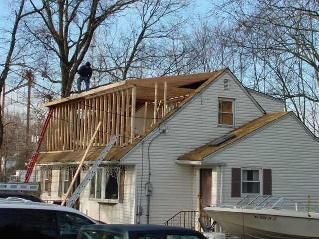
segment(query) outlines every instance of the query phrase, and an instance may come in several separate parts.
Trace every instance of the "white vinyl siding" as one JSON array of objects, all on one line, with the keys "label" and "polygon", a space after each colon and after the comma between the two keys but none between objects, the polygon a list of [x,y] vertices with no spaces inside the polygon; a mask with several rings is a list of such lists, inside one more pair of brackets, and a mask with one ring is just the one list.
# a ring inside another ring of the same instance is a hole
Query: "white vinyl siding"
[{"label": "white vinyl siding", "polygon": [[[218,122],[218,100],[220,97],[225,98],[231,98],[235,99],[235,112],[236,118],[234,126],[239,126],[263,115],[263,113],[253,102],[238,84],[234,80],[230,74],[225,74],[196,96],[182,107],[155,131],[160,130],[164,132],[152,140],[151,133],[144,142],[137,145],[121,160],[121,165],[126,165],[125,178],[125,189],[124,202],[115,204],[101,203],[95,201],[89,200],[89,185],[81,196],[80,203],[80,210],[96,219],[111,223],[146,223],[147,219],[147,199],[145,189],[149,173],[153,190],[150,200],[150,223],[162,224],[167,220],[180,211],[197,209],[198,203],[199,173],[191,166],[182,166],[175,163],[176,159],[180,156],[210,141],[227,133],[232,128],[219,127]],[[229,90],[224,91],[224,79],[229,79]],[[141,217],[136,216],[136,210],[138,207]],[[216,190],[213,190],[215,201],[217,196]],[[137,129],[139,132],[142,129],[140,124]],[[150,161],[150,171],[148,171],[149,166]]]},{"label": "white vinyl siding", "polygon": [[[193,210],[197,208],[198,202],[198,193],[194,189],[199,187],[198,176],[193,167],[177,165],[175,161],[178,157],[204,144],[213,139],[221,136],[228,132],[230,128],[218,127],[218,101],[219,97],[228,98],[232,98],[236,100],[236,121],[237,125],[246,123],[258,117],[262,116],[262,113],[251,100],[236,83],[232,80],[231,76],[225,76],[229,80],[230,90],[224,91],[223,78],[215,82],[190,102],[178,112],[171,117],[166,124],[162,124],[160,128],[165,128],[166,132],[155,138],[151,144],[149,140],[145,141],[143,146],[140,144],[124,157],[123,163],[132,163],[136,164],[136,189],[137,199],[140,199],[143,212],[140,223],[146,223],[147,205],[147,201],[145,195],[145,183],[147,182],[148,170],[148,148],[150,144],[151,176],[151,180],[153,189],[150,206],[150,223],[157,223],[161,224],[180,211],[185,210]],[[140,178],[141,172],[141,162],[143,156],[144,178]]]},{"label": "white vinyl siding", "polygon": [[284,101],[279,100],[263,94],[252,91],[249,91],[250,93],[263,108],[267,113],[285,111],[285,108]]},{"label": "white vinyl siding", "polygon": [[[124,196],[123,203],[114,202],[110,201],[96,201],[89,199],[90,189],[89,184],[85,189],[81,195],[80,202],[80,211],[95,219],[108,223],[125,223],[130,224],[134,223],[135,213],[135,177],[135,171],[134,166],[125,166]],[[81,173],[82,180],[87,172],[87,171]]]},{"label": "white vinyl siding", "polygon": [[272,194],[275,196],[283,196],[306,204],[308,195],[312,198],[313,206],[319,206],[319,176],[318,172],[319,166],[319,151],[318,142],[309,134],[293,115],[287,115],[282,119],[254,133],[250,136],[237,142],[221,151],[205,159],[205,163],[222,162],[227,165],[223,169],[224,173],[223,178],[222,203],[231,204],[237,202],[238,198],[231,198],[231,168],[249,167],[252,168],[268,168],[272,170]]}]

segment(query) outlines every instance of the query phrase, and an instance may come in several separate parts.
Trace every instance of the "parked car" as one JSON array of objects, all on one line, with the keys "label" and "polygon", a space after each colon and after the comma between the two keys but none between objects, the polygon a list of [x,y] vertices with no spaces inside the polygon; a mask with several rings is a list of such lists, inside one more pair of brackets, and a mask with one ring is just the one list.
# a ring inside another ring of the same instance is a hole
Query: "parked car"
[{"label": "parked car", "polygon": [[207,239],[204,235],[197,231],[190,229],[179,227],[175,227],[160,225],[147,225],[139,224],[135,225],[131,224],[108,224],[104,225],[92,225],[84,226],[81,228],[77,239]]},{"label": "parked car", "polygon": [[23,194],[24,193],[8,192],[0,192],[0,199],[11,197],[16,197],[20,198],[25,199],[36,202],[43,202],[40,198],[33,195]]},{"label": "parked car", "polygon": [[95,224],[97,222],[89,217],[74,209],[57,205],[31,201],[19,198],[9,198],[5,199],[0,199],[0,238],[21,239],[76,239],[79,229],[84,225]]}]

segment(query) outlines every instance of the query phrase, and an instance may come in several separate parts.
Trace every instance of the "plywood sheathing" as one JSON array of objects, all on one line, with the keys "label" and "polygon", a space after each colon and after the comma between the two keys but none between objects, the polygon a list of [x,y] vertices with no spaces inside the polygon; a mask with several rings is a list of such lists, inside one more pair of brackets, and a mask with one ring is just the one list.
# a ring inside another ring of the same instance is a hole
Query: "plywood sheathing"
[{"label": "plywood sheathing", "polygon": [[270,113],[265,115],[246,124],[230,132],[230,134],[234,134],[234,137],[226,141],[219,145],[212,145],[209,143],[198,148],[186,154],[185,154],[178,158],[178,160],[183,160],[200,161],[207,156],[214,153],[223,148],[231,144],[240,139],[257,130],[272,122],[277,120],[282,117],[288,114],[288,112],[278,112],[274,113]]},{"label": "plywood sheathing", "polygon": [[169,99],[176,96],[185,95],[192,93],[194,89],[183,88],[181,87],[190,84],[207,80],[225,71],[223,70],[213,72],[193,74],[186,75],[172,76],[168,76],[152,78],[140,79],[135,79],[123,81],[111,84],[77,94],[72,95],[68,97],[53,101],[52,101],[44,105],[47,107],[49,107],[78,99],[85,98],[95,97],[100,94],[105,94],[115,90],[119,90],[126,87],[131,86],[136,86],[136,98],[149,101],[154,101],[154,86],[156,82],[158,85],[158,97],[163,99],[164,91],[164,82],[167,82],[167,99]]}]

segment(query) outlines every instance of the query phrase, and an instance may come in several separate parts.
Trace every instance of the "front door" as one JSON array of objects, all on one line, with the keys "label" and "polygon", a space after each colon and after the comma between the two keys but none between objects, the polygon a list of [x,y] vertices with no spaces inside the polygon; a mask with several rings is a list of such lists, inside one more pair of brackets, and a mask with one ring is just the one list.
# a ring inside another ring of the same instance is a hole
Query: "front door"
[{"label": "front door", "polygon": [[211,205],[212,203],[212,169],[200,169],[200,186],[199,205],[199,209],[200,213],[199,218],[199,224],[203,231],[208,231],[212,230],[211,218],[207,215],[203,209],[204,208]]},{"label": "front door", "polygon": [[212,169],[200,169],[200,209],[204,209],[203,208],[211,205],[212,201]]}]

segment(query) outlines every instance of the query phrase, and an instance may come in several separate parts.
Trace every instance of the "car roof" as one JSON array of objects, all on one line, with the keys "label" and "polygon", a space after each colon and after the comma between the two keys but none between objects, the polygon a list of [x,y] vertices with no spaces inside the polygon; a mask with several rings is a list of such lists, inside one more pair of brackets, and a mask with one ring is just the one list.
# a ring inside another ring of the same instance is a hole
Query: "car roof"
[{"label": "car roof", "polygon": [[42,202],[36,202],[21,198],[13,197],[9,197],[4,199],[0,197],[0,210],[3,209],[28,209],[45,210],[60,211],[73,213],[81,215],[93,221],[95,221],[94,220],[77,210],[72,208],[67,207],[54,204],[50,204]]},{"label": "car roof", "polygon": [[139,231],[148,232],[156,231],[177,232],[182,232],[187,234],[190,233],[202,234],[194,230],[187,228],[161,225],[143,224],[106,224],[102,225],[98,224],[95,225],[86,225],[81,228],[81,232],[83,230],[89,230],[106,231],[122,233],[127,232],[141,232]]},{"label": "car roof", "polygon": [[20,193],[8,192],[0,192],[0,198],[16,197],[26,199],[31,201],[40,202],[44,202],[41,199],[33,195],[24,194]]}]

